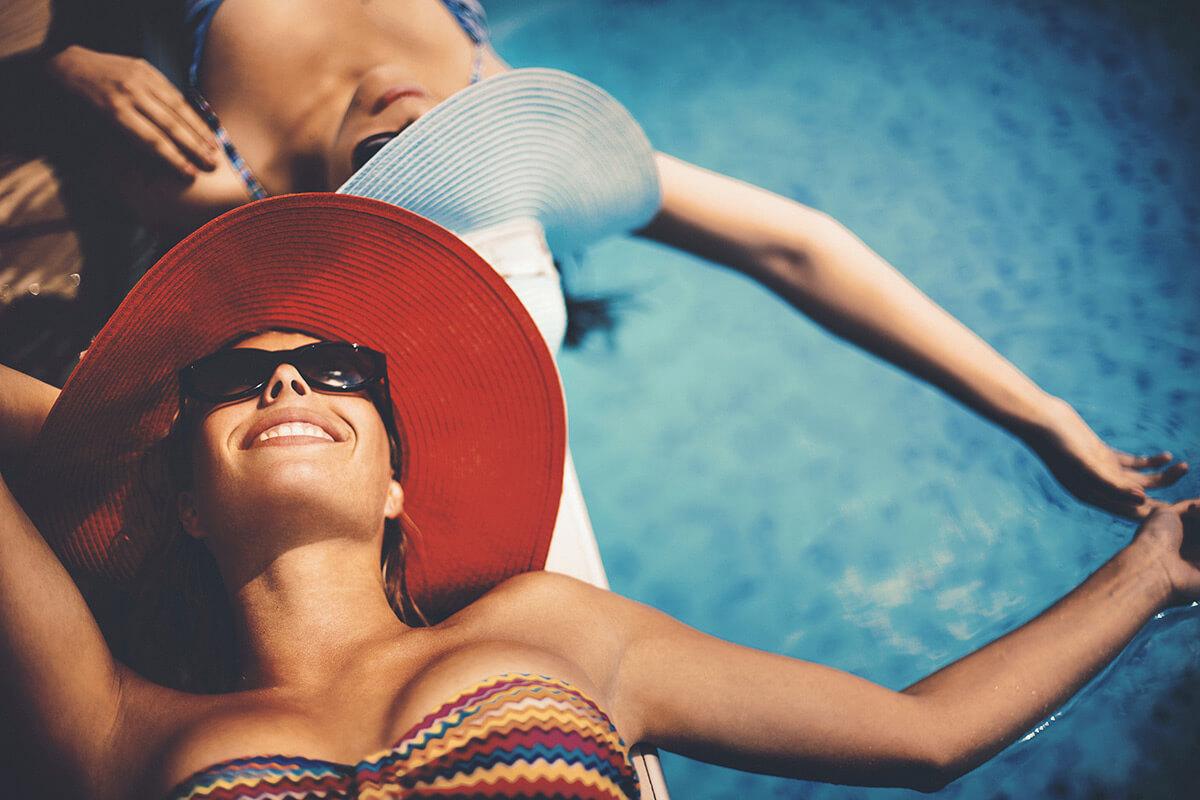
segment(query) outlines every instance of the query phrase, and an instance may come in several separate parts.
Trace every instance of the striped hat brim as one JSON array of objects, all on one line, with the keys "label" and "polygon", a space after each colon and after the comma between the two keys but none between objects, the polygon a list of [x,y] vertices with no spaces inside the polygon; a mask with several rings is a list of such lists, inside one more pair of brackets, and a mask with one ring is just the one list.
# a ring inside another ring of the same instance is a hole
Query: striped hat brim
[{"label": "striped hat brim", "polygon": [[507,71],[461,90],[430,110],[387,144],[337,191],[377,199],[412,210],[460,234],[518,219],[534,218],[540,222],[555,253],[573,252],[602,237],[635,229],[647,223],[659,208],[661,197],[652,148],[641,128],[624,107],[600,87],[569,73],[552,69],[528,68]]}]

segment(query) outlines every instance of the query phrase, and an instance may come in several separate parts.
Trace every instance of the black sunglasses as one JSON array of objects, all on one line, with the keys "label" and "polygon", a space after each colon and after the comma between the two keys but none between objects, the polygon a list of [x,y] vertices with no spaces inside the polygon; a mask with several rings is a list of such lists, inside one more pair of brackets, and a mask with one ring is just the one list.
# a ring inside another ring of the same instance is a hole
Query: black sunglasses
[{"label": "black sunglasses", "polygon": [[384,354],[361,345],[339,342],[317,342],[289,350],[274,351],[248,348],[231,348],[218,351],[195,361],[181,369],[178,374],[181,395],[212,403],[225,403],[247,398],[262,391],[279,366],[286,363],[294,367],[310,387],[321,392],[351,393],[377,386],[383,387],[386,396],[386,358]]}]

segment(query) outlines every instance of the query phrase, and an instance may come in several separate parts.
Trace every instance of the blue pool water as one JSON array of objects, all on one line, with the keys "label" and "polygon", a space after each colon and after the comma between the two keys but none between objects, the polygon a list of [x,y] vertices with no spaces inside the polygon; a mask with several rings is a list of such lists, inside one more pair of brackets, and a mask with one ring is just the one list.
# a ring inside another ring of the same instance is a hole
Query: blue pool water
[{"label": "blue pool water", "polygon": [[[914,2],[737,3],[495,0],[488,5],[500,54],[517,66],[559,66],[602,84],[631,108],[657,148],[829,211],[1051,392],[1067,398],[1114,445],[1145,452],[1161,447],[1200,463],[1200,223],[1195,188],[1200,185],[1200,29],[1193,3]],[[598,245],[570,275],[577,291],[632,293],[617,336],[563,357],[574,451],[613,587],[711,633],[740,643],[832,665],[898,689],[1030,618],[1092,571],[1128,539],[1134,527],[1074,502],[1019,443],[923,385],[831,337],[750,281],[645,243],[622,239]],[[1151,623],[1119,660],[1038,734],[943,791],[953,798],[1194,797],[1200,737],[1200,614],[1188,609]],[[912,792],[851,789],[748,775],[666,755],[664,763],[675,797],[908,797]],[[1164,496],[1200,495],[1194,474]]]}]

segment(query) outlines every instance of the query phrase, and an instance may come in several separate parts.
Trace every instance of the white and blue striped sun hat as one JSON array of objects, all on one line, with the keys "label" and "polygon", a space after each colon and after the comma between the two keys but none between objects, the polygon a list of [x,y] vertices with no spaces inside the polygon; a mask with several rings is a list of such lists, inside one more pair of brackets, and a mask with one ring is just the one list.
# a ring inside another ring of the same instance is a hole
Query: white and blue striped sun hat
[{"label": "white and blue striped sun hat", "polygon": [[391,140],[337,191],[382,200],[416,212],[461,235],[519,220],[539,221],[551,250],[561,254],[576,252],[597,239],[643,226],[659,210],[661,197],[651,144],[629,112],[602,88],[571,74],[550,68],[513,69],[463,89],[429,111]]}]

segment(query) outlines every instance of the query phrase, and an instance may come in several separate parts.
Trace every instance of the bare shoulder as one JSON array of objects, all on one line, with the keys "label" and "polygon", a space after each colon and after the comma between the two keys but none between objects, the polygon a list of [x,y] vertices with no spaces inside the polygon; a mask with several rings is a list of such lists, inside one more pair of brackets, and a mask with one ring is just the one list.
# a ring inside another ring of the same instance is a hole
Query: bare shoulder
[{"label": "bare shoulder", "polygon": [[594,678],[596,685],[603,685],[615,673],[630,637],[640,626],[645,614],[658,614],[645,606],[571,577],[540,570],[510,578],[483,596],[462,615],[462,622],[491,631],[502,631],[506,640],[548,652],[576,663]]},{"label": "bare shoulder", "polygon": [[517,575],[506,580],[488,592],[484,599],[501,599],[506,602],[537,602],[555,599],[568,603],[610,594],[607,590],[601,589],[578,579],[559,573],[542,570],[538,570]]},{"label": "bare shoulder", "polygon": [[544,624],[552,620],[557,625],[571,628],[581,625],[593,630],[627,624],[642,614],[652,611],[648,607],[610,591],[563,574],[547,571],[534,571],[508,578],[477,601],[491,611],[539,620]]}]

